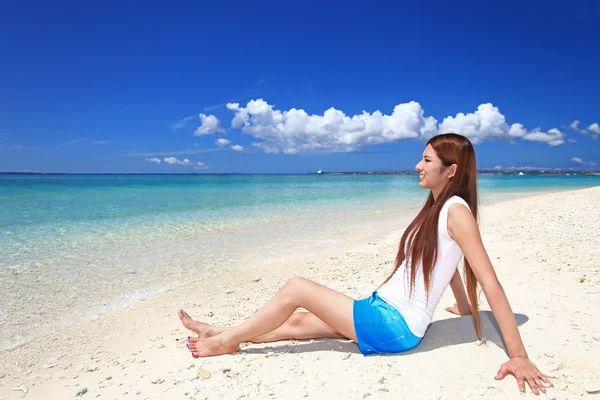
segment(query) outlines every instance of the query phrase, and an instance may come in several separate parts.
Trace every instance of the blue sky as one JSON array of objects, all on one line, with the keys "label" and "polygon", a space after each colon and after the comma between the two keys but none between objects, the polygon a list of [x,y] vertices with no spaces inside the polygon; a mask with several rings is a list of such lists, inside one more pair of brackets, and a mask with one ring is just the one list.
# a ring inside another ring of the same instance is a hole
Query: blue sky
[{"label": "blue sky", "polygon": [[0,7],[0,171],[188,173],[192,172],[301,173],[321,170],[332,171],[413,169],[429,136],[451,130],[467,135],[475,142],[479,168],[600,168],[600,77],[600,1],[578,1],[484,2],[349,2],[257,3],[239,2],[190,3],[116,2],[4,2]]}]

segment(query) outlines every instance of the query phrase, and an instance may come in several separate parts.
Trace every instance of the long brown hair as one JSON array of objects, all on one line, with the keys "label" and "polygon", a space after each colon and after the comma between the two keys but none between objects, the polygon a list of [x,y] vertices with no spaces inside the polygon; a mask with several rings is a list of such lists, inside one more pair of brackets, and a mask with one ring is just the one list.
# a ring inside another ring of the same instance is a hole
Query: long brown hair
[{"label": "long brown hair", "polygon": [[[410,265],[406,267],[410,274],[410,289],[411,295],[414,287],[419,261],[421,262],[426,292],[428,296],[431,278],[438,252],[438,221],[441,210],[446,200],[455,195],[460,197],[467,202],[476,221],[478,217],[477,171],[475,154],[472,144],[466,137],[453,133],[448,133],[432,137],[428,142],[441,160],[445,169],[455,163],[458,166],[454,175],[443,189],[435,201],[431,191],[424,206],[402,235],[393,271],[384,282],[388,282],[406,258],[405,250],[406,242],[410,243]],[[477,280],[467,260],[465,259],[466,286],[477,337],[481,340],[481,323],[478,311]]]}]

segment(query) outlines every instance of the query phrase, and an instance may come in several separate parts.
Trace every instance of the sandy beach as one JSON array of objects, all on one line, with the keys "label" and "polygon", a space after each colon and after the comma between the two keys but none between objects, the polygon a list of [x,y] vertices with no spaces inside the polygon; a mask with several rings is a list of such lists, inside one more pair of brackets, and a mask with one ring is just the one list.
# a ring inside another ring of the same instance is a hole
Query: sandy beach
[{"label": "sandy beach", "polygon": [[[501,399],[522,398],[512,375],[498,382],[493,377],[508,357],[483,293],[480,297],[485,343],[477,343],[470,317],[457,317],[443,310],[455,302],[448,288],[421,345],[402,354],[363,356],[352,341],[331,339],[244,345],[236,354],[194,360],[185,347],[186,332],[176,314],[181,307],[193,317],[212,324],[227,326],[241,323],[268,300],[291,276],[304,276],[358,299],[369,296],[390,272],[404,226],[361,243],[349,242],[342,248],[326,249],[313,256],[241,271],[230,271],[168,291],[84,324],[68,327],[0,354],[0,399],[96,399],[334,399]],[[588,189],[532,196],[482,207],[480,225],[485,245],[513,309],[529,356],[555,385],[548,392],[557,399],[600,398],[600,249],[598,231],[600,224],[600,186]]]}]

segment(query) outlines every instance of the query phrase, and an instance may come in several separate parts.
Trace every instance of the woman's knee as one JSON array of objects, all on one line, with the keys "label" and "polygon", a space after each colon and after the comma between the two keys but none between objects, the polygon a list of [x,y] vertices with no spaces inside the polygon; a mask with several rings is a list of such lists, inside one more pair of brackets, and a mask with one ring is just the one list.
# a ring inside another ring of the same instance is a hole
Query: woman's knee
[{"label": "woman's knee", "polygon": [[292,295],[298,292],[301,288],[308,280],[304,278],[296,276],[287,281],[281,289],[280,292],[284,294],[291,295]]}]

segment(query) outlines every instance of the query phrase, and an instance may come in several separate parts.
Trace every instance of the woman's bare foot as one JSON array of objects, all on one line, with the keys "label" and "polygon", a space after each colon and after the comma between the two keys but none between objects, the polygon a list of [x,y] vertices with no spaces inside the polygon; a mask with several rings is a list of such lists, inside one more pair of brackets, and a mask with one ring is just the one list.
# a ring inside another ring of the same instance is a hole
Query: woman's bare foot
[{"label": "woman's bare foot", "polygon": [[227,344],[223,335],[217,335],[203,339],[197,338],[188,338],[187,346],[193,357],[207,357],[233,353],[239,350],[239,344]]},{"label": "woman's bare foot", "polygon": [[220,331],[216,328],[206,323],[194,320],[193,320],[185,311],[181,310],[177,313],[182,322],[185,328],[194,332],[197,334],[199,338],[207,338],[218,334]]}]

